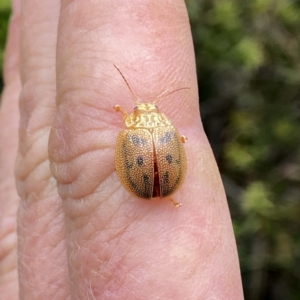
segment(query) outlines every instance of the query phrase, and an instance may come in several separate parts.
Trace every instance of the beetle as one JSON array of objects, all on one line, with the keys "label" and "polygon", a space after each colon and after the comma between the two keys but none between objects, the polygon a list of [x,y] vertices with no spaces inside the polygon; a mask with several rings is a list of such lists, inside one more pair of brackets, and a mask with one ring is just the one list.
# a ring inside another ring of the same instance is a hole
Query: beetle
[{"label": "beetle", "polygon": [[186,140],[185,136],[180,136],[177,129],[173,126],[168,118],[160,111],[155,103],[160,99],[177,91],[188,88],[181,88],[171,91],[166,91],[156,98],[153,103],[141,103],[131,88],[126,79],[118,67],[114,65],[124,80],[136,102],[136,106],[133,112],[129,114],[118,105],[114,107],[115,111],[122,113],[127,128],[119,133],[116,140],[115,159],[116,172],[122,185],[129,193],[140,198],[147,199],[158,197],[163,198],[167,196],[176,208],[182,205],[169,197],[171,195],[179,189],[185,178],[187,170],[187,162],[185,150],[183,144]]}]

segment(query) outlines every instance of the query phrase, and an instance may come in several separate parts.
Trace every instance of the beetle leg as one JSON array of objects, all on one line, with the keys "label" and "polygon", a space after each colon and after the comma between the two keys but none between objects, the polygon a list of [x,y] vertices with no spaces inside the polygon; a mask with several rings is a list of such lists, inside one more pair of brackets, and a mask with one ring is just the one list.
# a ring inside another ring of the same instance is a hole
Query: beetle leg
[{"label": "beetle leg", "polygon": [[183,135],[180,137],[181,142],[184,143],[185,143],[188,138]]},{"label": "beetle leg", "polygon": [[175,207],[180,208],[182,206],[181,203],[177,202],[173,199],[170,197],[169,198],[169,199]]},{"label": "beetle leg", "polygon": [[125,118],[128,114],[128,113],[119,106],[121,105],[115,105],[114,108],[116,112],[121,112]]}]

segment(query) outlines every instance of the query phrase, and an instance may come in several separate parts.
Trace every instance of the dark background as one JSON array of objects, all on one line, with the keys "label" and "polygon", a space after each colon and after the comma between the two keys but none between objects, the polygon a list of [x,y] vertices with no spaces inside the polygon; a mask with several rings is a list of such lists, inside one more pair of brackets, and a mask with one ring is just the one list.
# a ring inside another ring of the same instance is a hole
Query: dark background
[{"label": "dark background", "polygon": [[[300,129],[300,1],[284,0],[186,0],[189,12],[196,54],[202,120],[221,172],[227,195],[238,247],[245,296],[246,300],[300,300]],[[0,64],[2,70],[3,52],[10,9],[8,0],[0,0]],[[1,79],[0,90],[4,86]]]}]

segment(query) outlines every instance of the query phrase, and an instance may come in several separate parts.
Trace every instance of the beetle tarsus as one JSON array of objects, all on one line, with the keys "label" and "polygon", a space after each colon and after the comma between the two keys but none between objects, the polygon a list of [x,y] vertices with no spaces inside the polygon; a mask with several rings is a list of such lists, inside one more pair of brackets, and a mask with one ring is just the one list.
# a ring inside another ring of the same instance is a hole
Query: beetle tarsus
[{"label": "beetle tarsus", "polygon": [[184,143],[185,143],[188,138],[183,135],[180,137],[181,142]]},{"label": "beetle tarsus", "polygon": [[180,208],[182,206],[181,203],[175,201],[174,199],[170,198],[169,199],[171,203],[172,201],[172,203],[175,207]]}]

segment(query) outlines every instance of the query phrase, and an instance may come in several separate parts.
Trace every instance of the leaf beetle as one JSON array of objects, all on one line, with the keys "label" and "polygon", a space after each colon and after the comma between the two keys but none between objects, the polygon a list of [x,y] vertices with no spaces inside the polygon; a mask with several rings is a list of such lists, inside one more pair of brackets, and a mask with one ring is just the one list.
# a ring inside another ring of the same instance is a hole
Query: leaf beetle
[{"label": "leaf beetle", "polygon": [[125,124],[127,128],[119,133],[116,140],[115,159],[116,172],[124,188],[133,195],[145,199],[150,199],[155,197],[159,197],[163,198],[168,197],[173,204],[178,208],[182,205],[169,197],[171,195],[179,189],[185,178],[187,170],[187,162],[185,150],[183,144],[186,140],[185,136],[180,136],[177,129],[173,126],[168,118],[161,112],[155,104],[158,100],[180,90],[187,89],[186,87],[164,92],[152,103],[141,103],[131,88],[126,79],[118,67],[114,65],[124,80],[136,102],[136,106],[133,112],[129,114],[118,105],[114,106],[114,110],[123,114]]}]

